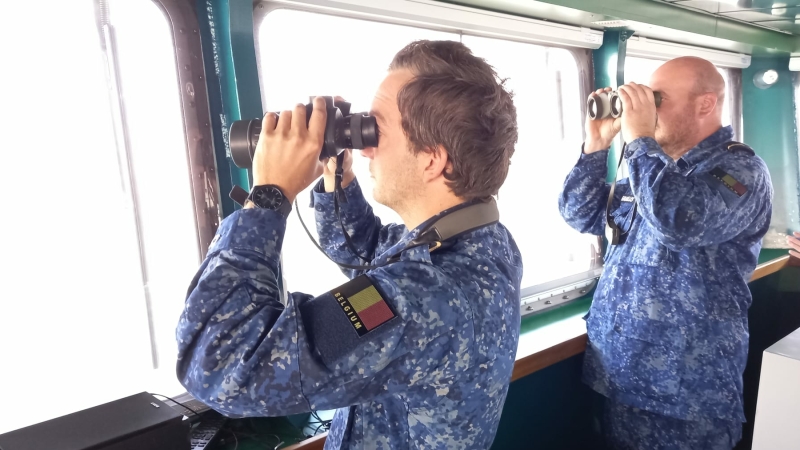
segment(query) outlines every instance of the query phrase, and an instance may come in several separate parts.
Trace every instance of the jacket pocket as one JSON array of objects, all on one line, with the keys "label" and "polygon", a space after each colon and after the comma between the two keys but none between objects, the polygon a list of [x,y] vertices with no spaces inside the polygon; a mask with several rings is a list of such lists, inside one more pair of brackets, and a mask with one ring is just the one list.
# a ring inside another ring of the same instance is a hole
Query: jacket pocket
[{"label": "jacket pocket", "polygon": [[617,312],[609,346],[609,375],[611,383],[619,392],[644,397],[666,403],[674,403],[679,391],[682,377],[685,345],[685,340],[681,329],[678,325],[647,318],[637,318],[625,313]]}]

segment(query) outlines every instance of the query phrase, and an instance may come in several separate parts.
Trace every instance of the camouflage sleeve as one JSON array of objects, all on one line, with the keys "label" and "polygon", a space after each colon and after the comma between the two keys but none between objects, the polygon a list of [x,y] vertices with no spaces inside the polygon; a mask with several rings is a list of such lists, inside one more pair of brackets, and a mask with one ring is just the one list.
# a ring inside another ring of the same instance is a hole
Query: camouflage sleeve
[{"label": "camouflage sleeve", "polygon": [[559,200],[559,210],[565,221],[573,228],[582,233],[589,233],[595,235],[604,235],[605,211],[610,185],[606,183],[608,150],[587,154],[581,153],[580,159],[567,176]]},{"label": "camouflage sleeve", "polygon": [[437,389],[436,382],[450,371],[467,369],[469,358],[460,361],[458,355],[469,355],[473,341],[470,312],[460,311],[456,307],[467,305],[466,298],[453,282],[431,265],[415,261],[402,261],[374,271],[317,298],[293,292],[284,304],[280,303],[276,275],[286,221],[274,211],[251,209],[236,212],[223,222],[204,262],[192,283],[176,332],[179,350],[177,374],[180,381],[196,398],[231,417],[288,415],[318,409],[332,409],[360,403],[397,392],[410,384],[431,382],[431,389]]},{"label": "camouflage sleeve", "polygon": [[757,221],[769,220],[772,197],[772,187],[767,167],[761,158],[742,153],[728,153],[713,167],[696,170],[686,175],[652,138],[640,138],[628,144],[625,155],[628,163],[630,184],[639,206],[639,212],[653,227],[660,242],[675,252],[684,248],[715,245],[732,239]]},{"label": "camouflage sleeve", "polygon": [[[338,262],[354,265],[362,265],[367,263],[355,256],[345,240],[342,228],[342,222],[360,255],[369,260],[375,259],[377,248],[387,249],[400,240],[407,230],[403,224],[391,224],[383,226],[364,196],[358,181],[354,179],[344,190],[348,202],[340,204],[341,224],[335,213],[333,193],[326,193],[322,187],[322,180],[312,191],[312,204],[315,210],[316,224],[321,245],[327,254]],[[353,278],[363,272],[360,271],[342,270],[349,278]]]}]

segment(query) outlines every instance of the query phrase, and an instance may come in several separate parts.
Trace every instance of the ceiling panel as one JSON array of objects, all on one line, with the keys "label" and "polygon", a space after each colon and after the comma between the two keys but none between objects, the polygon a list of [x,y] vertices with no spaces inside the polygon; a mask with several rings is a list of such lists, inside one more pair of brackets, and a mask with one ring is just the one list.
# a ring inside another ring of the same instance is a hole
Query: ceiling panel
[{"label": "ceiling panel", "polygon": [[692,0],[690,1],[675,1],[669,2],[677,5],[697,9],[712,13],[717,13],[735,11],[739,11],[743,9],[733,4],[724,3],[708,0]]},{"label": "ceiling panel", "polygon": [[791,33],[800,35],[800,23],[793,21],[772,21],[768,22],[760,22],[757,24],[782,31],[790,32]]},{"label": "ceiling panel", "polygon": [[[707,1],[698,1],[695,3],[718,3],[724,8],[734,8],[742,10],[749,9],[770,9],[777,6],[774,5],[796,6],[800,6],[800,0],[784,0],[780,1],[764,0],[742,0],[736,1],[732,0],[716,1],[709,0]],[[687,0],[659,0],[668,3],[687,3]]]},{"label": "ceiling panel", "polygon": [[770,10],[746,10],[731,12],[720,13],[721,16],[749,22],[755,22],[777,20],[784,18],[790,18],[794,20],[796,14],[800,14],[800,7],[782,7],[782,8]]},{"label": "ceiling panel", "polygon": [[705,0],[654,0],[676,6],[695,10],[699,12],[713,15],[717,17],[739,21],[795,35],[800,35],[800,0],[784,0],[780,1],[764,0],[725,0],[721,1]]}]

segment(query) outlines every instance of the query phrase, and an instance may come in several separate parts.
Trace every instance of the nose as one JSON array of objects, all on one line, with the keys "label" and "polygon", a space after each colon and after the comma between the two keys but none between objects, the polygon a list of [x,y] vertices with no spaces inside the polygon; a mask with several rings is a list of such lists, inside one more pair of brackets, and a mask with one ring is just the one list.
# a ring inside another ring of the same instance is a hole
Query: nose
[{"label": "nose", "polygon": [[374,156],[375,147],[367,147],[361,150],[361,155],[371,160],[372,158],[373,160]]}]

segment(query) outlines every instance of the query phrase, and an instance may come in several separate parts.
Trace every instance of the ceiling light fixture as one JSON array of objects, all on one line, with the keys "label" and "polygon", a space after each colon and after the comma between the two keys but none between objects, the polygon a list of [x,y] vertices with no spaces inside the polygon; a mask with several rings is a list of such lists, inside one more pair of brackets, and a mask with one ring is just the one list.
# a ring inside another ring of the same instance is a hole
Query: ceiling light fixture
[{"label": "ceiling light fixture", "polygon": [[771,14],[777,16],[781,16],[786,14],[787,12],[787,4],[785,3],[774,3],[772,6]]},{"label": "ceiling light fixture", "polygon": [[758,71],[754,76],[753,81],[756,87],[762,89],[766,89],[772,86],[778,81],[779,75],[777,71],[772,69]]}]

